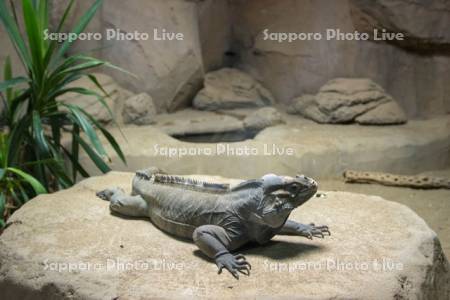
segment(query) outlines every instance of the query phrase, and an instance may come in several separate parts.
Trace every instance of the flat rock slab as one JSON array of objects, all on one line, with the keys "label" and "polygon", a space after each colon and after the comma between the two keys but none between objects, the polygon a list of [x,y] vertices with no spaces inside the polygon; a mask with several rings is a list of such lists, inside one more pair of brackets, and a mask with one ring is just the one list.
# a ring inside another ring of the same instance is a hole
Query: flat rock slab
[{"label": "flat rock slab", "polygon": [[[123,135],[115,128],[111,129],[112,134],[116,137],[127,159],[127,165],[123,164],[105,140],[105,148],[112,158],[111,169],[123,171],[134,171],[150,164],[154,165],[172,174],[198,174],[219,175],[232,178],[256,178],[268,173],[285,174],[295,174],[299,172],[314,178],[342,178],[342,173],[347,169],[377,171],[404,174],[415,174],[430,170],[442,169],[450,165],[450,116],[438,117],[427,120],[413,120],[404,125],[374,127],[354,125],[323,125],[292,115],[283,115],[284,124],[266,128],[258,133],[255,138],[231,143],[224,141],[217,143],[192,143],[178,140],[170,136],[185,133],[206,132],[199,121],[196,126],[186,125],[187,120],[193,121],[211,117],[212,128],[220,128],[218,118],[228,116],[218,116],[211,112],[202,112],[191,110],[184,110],[174,114],[157,116],[156,126],[122,127]],[[90,174],[96,174],[100,172],[83,152],[79,157],[82,164]],[[242,124],[241,120],[236,120],[237,124]]]},{"label": "flat rock slab", "polygon": [[171,136],[182,136],[221,133],[228,132],[238,132],[244,130],[243,122],[234,117],[225,115],[220,115],[213,112],[204,112],[191,109],[187,109],[171,114],[164,114],[157,116],[157,128]]},{"label": "flat rock slab", "polygon": [[313,199],[292,214],[291,219],[307,223],[328,224],[332,231],[332,236],[311,241],[300,237],[277,237],[268,245],[242,249],[253,267],[250,277],[243,276],[239,281],[226,273],[217,276],[216,266],[201,255],[193,243],[173,238],[157,229],[147,220],[125,219],[110,214],[107,202],[97,199],[94,192],[112,186],[119,186],[129,191],[132,173],[113,172],[105,176],[89,178],[68,190],[39,197],[28,203],[11,217],[9,226],[0,237],[0,288],[2,299],[100,299],[221,298],[336,299],[449,299],[449,266],[434,232],[414,213],[407,207],[372,196],[339,192],[327,192],[325,197]]}]

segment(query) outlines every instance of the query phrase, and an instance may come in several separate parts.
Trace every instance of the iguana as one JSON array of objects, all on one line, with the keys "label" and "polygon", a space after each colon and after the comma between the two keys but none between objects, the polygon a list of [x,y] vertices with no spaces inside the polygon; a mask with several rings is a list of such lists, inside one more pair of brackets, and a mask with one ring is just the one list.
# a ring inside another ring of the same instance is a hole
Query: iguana
[{"label": "iguana", "polygon": [[219,275],[225,267],[235,278],[239,279],[239,272],[249,276],[251,266],[242,254],[234,255],[230,253],[248,242],[266,243],[277,234],[305,236],[310,239],[314,237],[323,237],[330,232],[327,226],[304,225],[288,219],[292,210],[304,203],[316,193],[318,186],[313,179],[300,175],[293,177],[268,174],[258,179],[244,181],[233,188],[226,184],[203,182],[183,177],[166,175],[156,168],[151,168],[136,172],[132,182],[132,195],[127,195],[119,188],[107,189],[97,193],[98,197],[110,201],[110,209],[114,212],[127,216],[142,217],[149,217],[153,224],[163,231],[176,236],[193,240],[203,253],[215,260]]}]

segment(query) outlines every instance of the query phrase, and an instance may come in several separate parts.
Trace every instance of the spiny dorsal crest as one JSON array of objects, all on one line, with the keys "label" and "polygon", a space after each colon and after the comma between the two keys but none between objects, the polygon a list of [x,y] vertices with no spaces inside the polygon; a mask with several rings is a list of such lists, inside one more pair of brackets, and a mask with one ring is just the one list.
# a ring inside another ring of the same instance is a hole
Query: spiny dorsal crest
[{"label": "spiny dorsal crest", "polygon": [[145,174],[139,174],[143,179],[149,180],[155,183],[162,184],[173,185],[177,185],[183,188],[205,192],[218,193],[225,193],[230,191],[230,185],[226,184],[207,182],[184,177],[180,176],[175,176],[163,174],[155,174],[143,176]]}]

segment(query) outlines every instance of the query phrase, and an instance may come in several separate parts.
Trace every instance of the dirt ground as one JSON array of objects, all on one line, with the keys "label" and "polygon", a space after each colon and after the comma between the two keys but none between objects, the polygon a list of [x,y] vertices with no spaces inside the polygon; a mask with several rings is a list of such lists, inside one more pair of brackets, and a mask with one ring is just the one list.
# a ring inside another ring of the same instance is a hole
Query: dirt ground
[{"label": "dirt ground", "polygon": [[[424,190],[407,188],[391,187],[373,184],[347,184],[342,181],[336,180],[319,181],[320,189],[325,190],[333,191],[337,190],[357,193],[377,195],[389,200],[404,204],[413,210],[426,221],[429,226],[436,232],[441,242],[442,246],[447,258],[450,258],[450,189],[444,189]],[[450,178],[450,169],[443,171],[436,171],[423,173],[429,175]]]}]

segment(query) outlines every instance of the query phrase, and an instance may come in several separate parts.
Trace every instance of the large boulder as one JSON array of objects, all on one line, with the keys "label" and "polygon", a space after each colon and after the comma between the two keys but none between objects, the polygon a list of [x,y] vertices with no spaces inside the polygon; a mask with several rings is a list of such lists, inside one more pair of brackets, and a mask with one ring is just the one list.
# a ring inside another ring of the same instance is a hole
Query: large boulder
[{"label": "large boulder", "polygon": [[[135,0],[131,2],[118,0],[109,0],[107,5],[102,5],[102,24],[105,30],[119,30],[123,33],[138,33],[148,34],[148,38],[128,39],[103,39],[102,57],[130,71],[138,76],[137,78],[121,72],[110,73],[131,90],[138,92],[144,91],[149,93],[153,99],[158,111],[174,111],[183,107],[190,106],[192,99],[201,87],[203,76],[202,56],[198,38],[197,4],[192,1],[177,1],[153,0],[150,6],[148,0]],[[182,40],[161,40],[163,30],[170,33],[182,34]],[[155,29],[158,34],[155,39]]]},{"label": "large boulder", "polygon": [[193,101],[193,106],[198,109],[205,110],[214,110],[239,108],[268,106],[273,104],[274,100],[270,92],[249,75],[239,70],[230,68],[226,68],[211,72],[205,75],[204,87],[196,96]]},{"label": "large boulder", "polygon": [[314,96],[310,95],[305,95],[294,99],[294,105],[288,112],[301,114],[305,117],[320,123],[348,123],[356,121],[361,124],[372,125],[402,124],[407,121],[405,113],[390,95],[385,92],[382,88],[370,79],[360,78],[337,78],[328,82],[320,89],[318,94]]},{"label": "large boulder", "polygon": [[[96,197],[94,192],[108,187],[117,186],[129,191],[133,174],[112,172],[105,176],[90,178],[67,190],[52,194],[40,196],[26,204],[11,217],[8,227],[0,237],[0,287],[3,299],[141,299],[164,298],[214,298],[227,299],[246,298],[333,299],[450,299],[449,266],[436,235],[423,220],[407,207],[378,197],[340,192],[327,192],[326,197],[314,198],[292,213],[291,219],[307,223],[328,224],[333,234],[323,239],[310,240],[293,236],[279,236],[265,246],[254,245],[241,250],[252,265],[251,276],[236,280],[226,272],[218,276],[216,266],[199,252],[194,244],[165,234],[145,219],[122,218],[111,214],[107,202]],[[235,183],[239,180],[228,180],[217,177],[193,176],[198,179]]]}]

